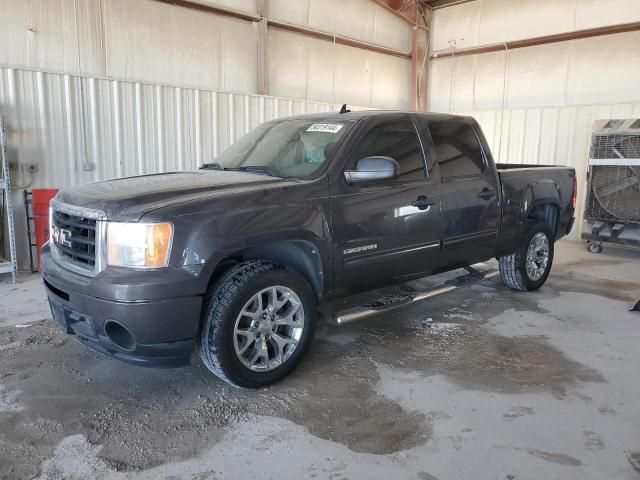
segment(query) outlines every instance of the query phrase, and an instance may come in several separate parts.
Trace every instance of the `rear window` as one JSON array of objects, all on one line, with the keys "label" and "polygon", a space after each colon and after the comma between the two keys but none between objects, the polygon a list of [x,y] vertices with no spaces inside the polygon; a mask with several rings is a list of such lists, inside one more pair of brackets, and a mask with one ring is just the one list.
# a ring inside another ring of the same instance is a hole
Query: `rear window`
[{"label": "rear window", "polygon": [[453,120],[429,122],[429,128],[433,143],[434,151],[442,178],[453,177],[476,176],[484,173],[485,165],[480,144],[472,128],[465,123]]}]

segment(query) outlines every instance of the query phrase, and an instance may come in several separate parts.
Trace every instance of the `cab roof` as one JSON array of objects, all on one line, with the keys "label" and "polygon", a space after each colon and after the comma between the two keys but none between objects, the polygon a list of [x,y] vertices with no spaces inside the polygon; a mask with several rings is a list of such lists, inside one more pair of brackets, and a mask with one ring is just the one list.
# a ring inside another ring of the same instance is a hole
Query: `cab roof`
[{"label": "cab roof", "polygon": [[322,112],[318,113],[297,115],[275,119],[273,120],[298,119],[306,119],[337,120],[351,120],[356,121],[361,119],[370,117],[403,114],[407,114],[416,115],[427,119],[436,120],[444,120],[456,118],[463,119],[467,119],[470,117],[445,113],[419,112],[396,110],[360,110],[345,113],[333,112]]}]

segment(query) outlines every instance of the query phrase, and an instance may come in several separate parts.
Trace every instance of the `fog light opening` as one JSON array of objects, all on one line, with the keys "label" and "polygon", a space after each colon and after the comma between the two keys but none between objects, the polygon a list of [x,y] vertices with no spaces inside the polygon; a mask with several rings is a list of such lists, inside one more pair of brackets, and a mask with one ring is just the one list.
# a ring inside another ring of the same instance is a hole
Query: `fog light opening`
[{"label": "fog light opening", "polygon": [[135,349],[136,343],[133,336],[124,326],[117,322],[109,319],[105,324],[104,328],[107,336],[111,341],[121,348],[128,351],[132,351]]}]

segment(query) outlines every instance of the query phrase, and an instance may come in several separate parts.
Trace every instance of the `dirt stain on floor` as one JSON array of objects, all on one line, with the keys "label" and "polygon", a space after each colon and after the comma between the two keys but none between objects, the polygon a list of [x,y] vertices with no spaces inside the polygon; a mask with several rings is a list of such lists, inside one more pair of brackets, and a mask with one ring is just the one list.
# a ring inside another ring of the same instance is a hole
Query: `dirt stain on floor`
[{"label": "dirt stain on floor", "polygon": [[573,466],[578,466],[583,465],[581,461],[575,458],[565,454],[559,453],[548,452],[537,450],[528,449],[527,452],[535,457],[540,458],[548,462],[554,463],[562,465]]},{"label": "dirt stain on floor", "polygon": [[426,472],[422,471],[420,472],[418,472],[418,479],[421,480],[438,480],[438,478]]},{"label": "dirt stain on floor", "polygon": [[640,452],[631,452],[626,455],[631,466],[633,467],[636,472],[640,473]]},{"label": "dirt stain on floor", "polygon": [[[198,362],[192,367],[174,370],[151,370],[125,365],[90,352],[47,323],[35,324],[28,332],[12,329],[0,329],[0,344],[18,344],[0,359],[1,384],[4,392],[14,392],[13,401],[22,411],[0,413],[0,461],[2,472],[12,478],[28,477],[35,474],[42,459],[51,454],[53,446],[66,436],[82,432],[90,442],[104,446],[99,455],[120,471],[137,470],[191,457],[215,444],[221,437],[227,427],[256,414],[287,418],[307,428],[313,435],[341,443],[355,451],[382,454],[406,449],[427,441],[431,433],[430,425],[422,414],[404,411],[400,406],[372,391],[377,379],[375,364],[356,355],[346,359],[336,358],[333,344],[320,340],[313,348],[306,368],[278,386],[258,392],[235,389],[215,379]],[[320,358],[332,358],[328,363]]]},{"label": "dirt stain on floor", "polygon": [[549,284],[555,290],[569,292],[573,292],[588,293],[596,295],[606,295],[606,297],[611,299],[630,302],[636,300],[638,296],[638,283],[598,279],[593,277],[589,277],[582,275],[578,272],[568,271],[561,275],[557,275],[550,279]]},{"label": "dirt stain on floor", "polygon": [[[24,410],[0,415],[0,462],[11,477],[35,475],[42,458],[50,455],[53,447],[65,436],[82,433],[92,442],[103,446],[99,455],[120,471],[138,470],[193,456],[217,443],[226,428],[254,414],[275,416],[291,420],[317,437],[341,443],[357,453],[389,454],[429,442],[437,418],[410,411],[376,392],[378,363],[415,370],[428,375],[441,374],[466,388],[506,392],[549,392],[561,399],[576,382],[602,381],[598,373],[565,357],[543,338],[497,336],[484,330],[479,322],[441,323],[422,320],[418,310],[407,308],[373,321],[337,329],[321,325],[307,359],[293,375],[278,385],[258,392],[235,389],[213,378],[195,358],[193,367],[174,370],[151,370],[122,364],[91,352],[58,330],[49,322],[39,323],[28,329],[0,328],[0,346],[7,346],[0,357],[0,382],[6,392],[21,391],[15,400]],[[485,319],[504,310],[505,306],[488,298],[482,315]],[[443,319],[454,305],[445,301],[433,304],[432,316]]]}]

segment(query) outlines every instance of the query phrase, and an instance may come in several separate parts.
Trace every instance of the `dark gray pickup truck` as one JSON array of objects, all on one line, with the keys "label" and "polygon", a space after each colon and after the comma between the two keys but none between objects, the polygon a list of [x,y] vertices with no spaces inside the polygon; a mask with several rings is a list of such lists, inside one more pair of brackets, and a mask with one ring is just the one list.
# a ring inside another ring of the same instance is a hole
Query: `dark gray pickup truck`
[{"label": "dark gray pickup truck", "polygon": [[[312,339],[319,304],[330,299],[459,268],[470,271],[459,283],[484,276],[470,266],[497,257],[503,282],[515,290],[535,290],[545,282],[552,265],[555,241],[567,234],[572,227],[576,192],[575,171],[570,168],[495,164],[483,134],[473,118],[448,115],[369,111],[307,115],[266,122],[239,140],[215,160],[196,171],[149,175],[76,186],[60,191],[51,204],[51,239],[42,251],[42,275],[55,321],[89,348],[137,365],[180,366],[188,364],[195,348],[210,371],[230,384],[255,388],[268,385],[286,376],[300,362]],[[430,298],[416,292],[409,300]],[[403,303],[407,298],[385,304]]]}]

